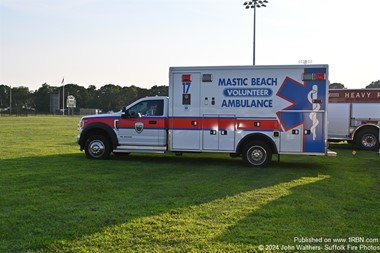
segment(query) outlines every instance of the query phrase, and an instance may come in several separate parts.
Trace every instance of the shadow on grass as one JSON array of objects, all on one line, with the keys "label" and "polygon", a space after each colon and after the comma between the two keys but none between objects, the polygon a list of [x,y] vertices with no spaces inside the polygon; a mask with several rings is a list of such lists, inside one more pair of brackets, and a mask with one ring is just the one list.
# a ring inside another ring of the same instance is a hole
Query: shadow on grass
[{"label": "shadow on grass", "polygon": [[237,245],[241,244],[246,245],[273,245],[272,250],[280,252],[285,251],[280,245],[287,245],[294,246],[303,244],[294,242],[294,238],[298,237],[311,238],[335,238],[339,235],[351,236],[341,225],[341,222],[347,223],[346,217],[342,217],[342,213],[334,207],[337,203],[339,205],[344,203],[344,201],[337,201],[336,198],[329,198],[327,192],[331,190],[331,185],[336,183],[332,177],[327,178],[307,185],[301,185],[291,189],[291,193],[267,204],[264,208],[259,209],[255,212],[248,215],[242,220],[232,226],[224,233],[215,240],[225,243]]},{"label": "shadow on grass", "polygon": [[[355,193],[350,191],[334,194],[334,187],[338,182],[332,178],[318,182],[312,185],[302,186],[292,189],[292,194],[279,199],[270,203],[256,212],[252,213],[242,220],[232,226],[222,235],[214,240],[227,244],[240,245],[277,245],[281,248],[272,248],[272,250],[280,251],[287,251],[280,245],[289,245],[293,247],[308,245],[304,243],[295,240],[295,238],[326,238],[327,240],[337,238],[348,238],[353,236],[359,236],[369,238],[377,238],[380,227],[379,210],[380,206],[373,195],[373,191],[369,191],[364,188],[356,188],[359,193]],[[321,247],[318,251],[323,251],[325,245],[330,245],[334,243],[314,243],[311,245]],[[365,192],[372,194],[371,200],[368,201]],[[352,195],[347,199],[346,194]],[[376,246],[380,246],[377,242]],[[324,191],[323,188],[328,189]]]},{"label": "shadow on grass", "polygon": [[240,160],[232,159],[225,155],[201,155],[189,154],[179,158],[172,155],[142,155],[138,154],[127,157],[112,156],[110,160],[104,161],[87,160],[82,153],[39,157],[20,158],[12,160],[0,160],[0,231],[1,235],[0,252],[16,252],[42,249],[58,241],[69,241],[102,231],[107,227],[125,223],[133,219],[160,214],[175,209],[198,205],[241,193],[275,185],[305,177],[314,177],[326,171],[317,163],[298,162],[285,159],[283,163],[274,163],[272,168],[260,169],[252,169],[243,166]]},{"label": "shadow on grass", "polygon": [[[380,207],[378,186],[380,181],[380,160],[377,154],[371,151],[360,151],[355,155],[351,154],[352,149],[346,145],[335,145],[333,150],[338,152],[338,157],[329,158],[324,156],[317,164],[313,157],[307,157],[308,162],[313,163],[313,171],[330,176],[326,179],[307,185],[301,185],[292,189],[292,193],[267,204],[266,206],[249,215],[244,219],[230,227],[223,235],[219,236],[216,240],[225,243],[237,245],[272,245],[280,247],[271,249],[275,251],[287,251],[292,249],[281,248],[282,245],[295,247],[299,245],[303,246],[308,243],[295,242],[295,238],[326,238],[326,240],[337,238],[348,238],[354,235],[369,238],[377,238],[380,227]],[[291,161],[286,161],[278,166],[294,172],[310,163],[300,162],[299,158],[292,158]],[[332,243],[315,243],[312,245],[322,247],[316,251],[323,251],[325,245],[331,246]]]}]

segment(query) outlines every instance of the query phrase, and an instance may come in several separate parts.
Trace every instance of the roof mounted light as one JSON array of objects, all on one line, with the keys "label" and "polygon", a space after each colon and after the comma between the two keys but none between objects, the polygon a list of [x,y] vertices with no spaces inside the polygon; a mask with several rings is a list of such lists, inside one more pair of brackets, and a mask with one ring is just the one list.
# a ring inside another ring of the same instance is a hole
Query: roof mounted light
[{"label": "roof mounted light", "polygon": [[189,74],[183,74],[182,77],[182,82],[191,82],[192,80],[191,79],[191,75]]},{"label": "roof mounted light", "polygon": [[322,81],[326,80],[326,74],[324,73],[304,73],[302,79],[304,81]]}]

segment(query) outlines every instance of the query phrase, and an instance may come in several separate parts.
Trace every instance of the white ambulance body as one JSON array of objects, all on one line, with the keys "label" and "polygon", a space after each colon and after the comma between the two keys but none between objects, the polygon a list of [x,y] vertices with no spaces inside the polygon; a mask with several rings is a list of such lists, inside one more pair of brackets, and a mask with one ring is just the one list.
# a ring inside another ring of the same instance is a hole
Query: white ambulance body
[{"label": "white ambulance body", "polygon": [[[81,134],[78,142],[89,158],[106,158],[110,152],[163,152],[170,151],[178,153],[191,152],[217,152],[228,153],[232,156],[241,156],[249,166],[267,166],[270,162],[273,154],[327,155],[327,129],[328,65],[288,65],[286,66],[237,66],[215,67],[171,67],[169,73],[169,97],[155,97],[143,98],[124,108],[120,114],[105,116],[84,117],[81,122]],[[98,129],[102,122],[107,125],[105,134],[113,136],[105,138],[98,137],[102,131]],[[156,113],[152,114],[146,112],[149,103],[154,105]],[[110,148],[103,141],[112,143]]]},{"label": "white ambulance body", "polygon": [[358,147],[365,150],[374,150],[379,148],[380,118],[380,89],[331,89],[329,92],[329,103],[328,108],[329,112],[328,119],[328,127],[329,139],[332,141],[343,141],[341,140],[352,141]]}]

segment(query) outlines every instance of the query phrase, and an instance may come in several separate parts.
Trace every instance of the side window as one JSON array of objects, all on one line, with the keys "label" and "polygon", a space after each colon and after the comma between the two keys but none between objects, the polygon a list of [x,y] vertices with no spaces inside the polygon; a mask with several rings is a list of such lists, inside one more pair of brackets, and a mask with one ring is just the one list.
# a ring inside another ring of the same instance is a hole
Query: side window
[{"label": "side window", "polygon": [[163,100],[150,100],[148,101],[143,101],[137,104],[132,107],[127,111],[127,115],[133,118],[142,117],[159,116],[163,116]]},{"label": "side window", "polygon": [[143,112],[147,102],[146,101],[142,101],[144,102],[141,102],[128,109],[127,114],[129,117],[136,118],[144,116],[142,115],[142,111]]}]

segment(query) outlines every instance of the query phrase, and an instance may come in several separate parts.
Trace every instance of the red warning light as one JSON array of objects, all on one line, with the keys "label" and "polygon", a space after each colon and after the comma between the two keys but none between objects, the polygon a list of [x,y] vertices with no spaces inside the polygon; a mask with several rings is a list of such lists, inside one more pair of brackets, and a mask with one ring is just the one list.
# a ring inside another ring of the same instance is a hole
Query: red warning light
[{"label": "red warning light", "polygon": [[316,73],[315,76],[315,80],[325,80],[325,74],[323,73]]},{"label": "red warning light", "polygon": [[191,75],[189,74],[186,74],[182,75],[182,82],[191,82]]},{"label": "red warning light", "polygon": [[302,80],[305,81],[322,81],[326,80],[326,74],[324,73],[304,73],[303,76]]}]

